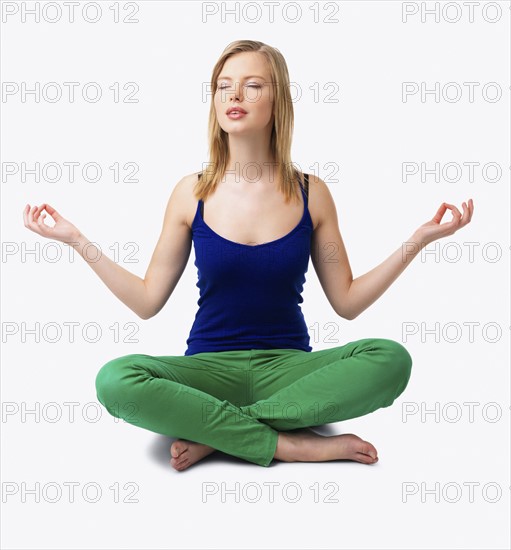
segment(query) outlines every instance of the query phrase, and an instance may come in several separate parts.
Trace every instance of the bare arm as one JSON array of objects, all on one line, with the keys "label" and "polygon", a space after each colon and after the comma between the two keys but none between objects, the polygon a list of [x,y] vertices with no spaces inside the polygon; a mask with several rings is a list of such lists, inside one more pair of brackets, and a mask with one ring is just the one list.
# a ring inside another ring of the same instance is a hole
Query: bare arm
[{"label": "bare arm", "polygon": [[[143,319],[147,319],[158,313],[168,300],[185,268],[191,249],[191,233],[186,221],[187,187],[187,177],[180,180],[171,193],[165,213],[161,234],[153,254],[144,279],[130,272],[116,263],[101,251],[80,231],[61,216],[50,205],[42,205],[34,213],[26,208],[24,214],[26,227],[43,236],[64,242],[75,249],[117,298]],[[43,223],[44,216],[38,216],[45,208],[57,223],[52,229]]]},{"label": "bare arm", "polygon": [[[391,285],[427,244],[438,238],[452,234],[471,220],[473,209],[472,199],[467,206],[463,203],[464,213],[463,217],[454,205],[443,203],[433,219],[420,227],[397,249],[384,261],[367,273],[354,279],[339,228],[335,204],[327,186],[320,178],[312,177],[311,198],[314,194],[315,209],[318,213],[318,225],[313,234],[311,257],[320,282],[330,303],[338,315],[350,320],[355,318],[377,300]],[[440,225],[440,221],[447,208],[452,209],[454,218],[451,222]]]},{"label": "bare arm", "polygon": [[144,280],[138,276],[130,272],[112,260],[95,246],[88,238],[81,233],[66,243],[73,247],[78,254],[82,257],[116,297],[143,319],[147,319],[147,309],[146,290]]},{"label": "bare arm", "polygon": [[145,318],[151,317],[157,314],[164,306],[174,290],[188,262],[192,244],[191,230],[186,221],[187,204],[189,204],[191,193],[190,183],[194,183],[197,179],[197,175],[193,174],[184,178],[177,184],[168,201],[163,223],[162,231],[144,278],[146,293],[147,314]]},{"label": "bare arm", "polygon": [[379,298],[391,285],[419,251],[417,246],[408,247],[407,254],[403,255],[401,247],[378,266],[364,275],[354,279],[352,273],[347,254],[339,228],[335,203],[327,186],[320,178],[312,177],[311,197],[314,192],[315,208],[319,217],[319,223],[313,235],[311,259],[323,289],[331,305],[338,315],[351,321]]},{"label": "bare arm", "polygon": [[[410,246],[407,251],[407,246],[404,242],[403,245],[397,249],[385,260],[377,266],[365,274],[355,278],[350,286],[346,300],[349,313],[348,319],[354,319],[372,304],[385,292],[404,270],[411,261],[420,252],[420,248],[414,245]],[[408,243],[415,242],[413,236]]]}]

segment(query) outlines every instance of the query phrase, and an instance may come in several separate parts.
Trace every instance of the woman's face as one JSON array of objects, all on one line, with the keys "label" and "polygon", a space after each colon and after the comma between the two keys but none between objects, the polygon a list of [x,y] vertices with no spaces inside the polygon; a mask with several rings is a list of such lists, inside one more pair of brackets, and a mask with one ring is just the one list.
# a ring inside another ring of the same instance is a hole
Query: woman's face
[{"label": "woman's face", "polygon": [[[214,98],[214,104],[219,125],[227,134],[244,134],[251,133],[255,130],[261,130],[273,123],[273,92],[270,73],[264,56],[256,52],[244,52],[233,55],[225,62],[217,81],[217,88]],[[237,106],[246,111],[245,115],[237,119],[231,118],[227,115],[227,108]]]}]

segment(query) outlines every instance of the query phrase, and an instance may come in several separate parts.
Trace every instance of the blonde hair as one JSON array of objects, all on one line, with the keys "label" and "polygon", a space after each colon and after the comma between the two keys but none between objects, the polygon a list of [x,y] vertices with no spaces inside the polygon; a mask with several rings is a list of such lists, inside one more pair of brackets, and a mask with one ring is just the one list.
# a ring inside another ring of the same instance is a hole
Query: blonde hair
[{"label": "blonde hair", "polygon": [[[259,52],[266,58],[269,68],[274,101],[273,108],[274,118],[270,141],[270,148],[276,164],[274,173],[279,184],[279,189],[285,196],[286,203],[292,196],[299,197],[298,185],[303,185],[303,173],[294,167],[291,161],[291,147],[294,124],[294,111],[290,91],[289,75],[285,59],[279,50],[260,41],[244,40],[238,40],[231,43],[225,48],[213,69],[211,80],[212,99],[216,93],[218,77],[227,59],[238,53],[245,52]],[[209,165],[195,185],[194,191],[197,198],[203,200],[215,190],[218,183],[223,176],[227,167],[228,149],[227,133],[218,124],[213,98],[210,105],[208,133],[208,143]]]}]

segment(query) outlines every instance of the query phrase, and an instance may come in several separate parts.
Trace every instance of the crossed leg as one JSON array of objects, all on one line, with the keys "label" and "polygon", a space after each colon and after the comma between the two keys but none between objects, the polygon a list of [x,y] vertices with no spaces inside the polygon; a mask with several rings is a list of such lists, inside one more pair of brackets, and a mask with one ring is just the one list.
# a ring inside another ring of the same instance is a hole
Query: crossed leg
[{"label": "crossed leg", "polygon": [[[267,467],[274,458],[283,461],[320,461],[340,459],[356,460],[368,464],[378,461],[375,446],[353,434],[324,437],[312,431],[310,427],[357,417],[392,404],[405,388],[410,377],[412,361],[408,351],[398,342],[386,339],[366,338],[333,348],[314,352],[302,352],[295,350],[253,350],[253,369],[246,371],[209,369],[206,362],[203,368],[189,362],[191,357],[169,356],[155,357],[137,354],[125,356],[109,362],[101,369],[96,380],[98,398],[111,413],[141,427],[180,438],[171,446],[171,465],[178,470],[184,469],[217,449]],[[225,387],[236,393],[248,381],[248,394],[255,399],[242,406],[234,405]],[[122,413],[130,402],[136,409],[136,418]],[[205,361],[212,354],[200,354]],[[221,360],[221,354],[216,354],[215,359]]]}]

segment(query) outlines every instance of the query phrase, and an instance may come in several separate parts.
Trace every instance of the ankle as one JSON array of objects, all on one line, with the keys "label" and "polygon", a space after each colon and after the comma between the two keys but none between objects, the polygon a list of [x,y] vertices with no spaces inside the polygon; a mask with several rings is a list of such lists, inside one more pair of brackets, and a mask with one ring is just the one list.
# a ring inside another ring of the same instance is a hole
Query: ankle
[{"label": "ankle", "polygon": [[279,432],[276,449],[274,456],[275,459],[282,460],[287,460],[289,457],[292,444],[292,438],[287,434]]}]

